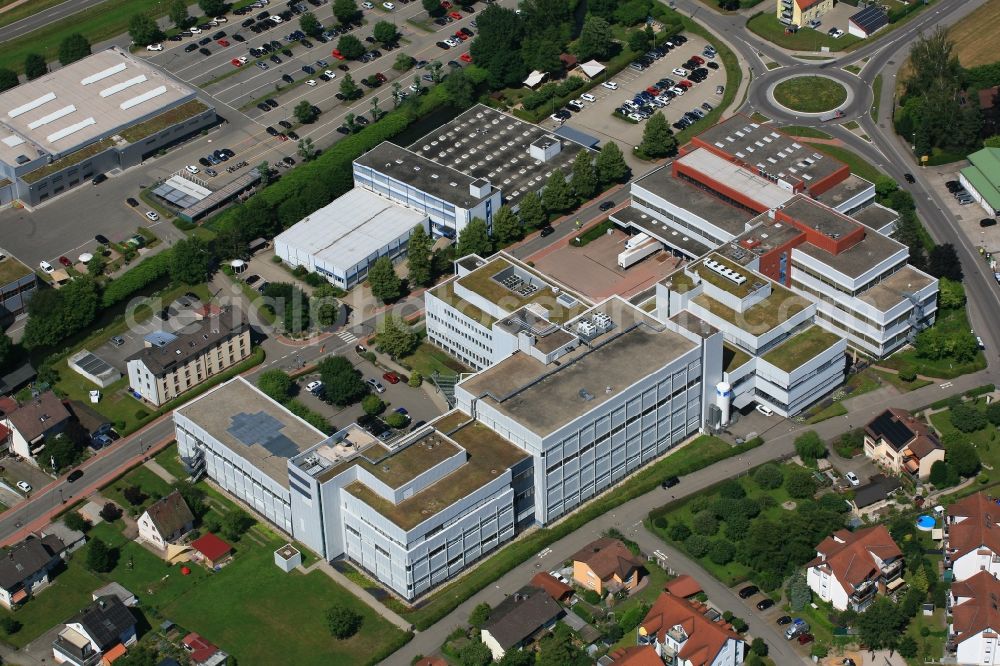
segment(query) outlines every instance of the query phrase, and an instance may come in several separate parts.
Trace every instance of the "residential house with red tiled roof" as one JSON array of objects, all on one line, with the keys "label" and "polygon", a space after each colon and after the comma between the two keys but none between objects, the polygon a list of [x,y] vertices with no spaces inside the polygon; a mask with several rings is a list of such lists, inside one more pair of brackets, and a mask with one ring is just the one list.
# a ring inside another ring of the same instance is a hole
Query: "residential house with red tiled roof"
[{"label": "residential house with red tiled roof", "polygon": [[879,592],[884,593],[896,590],[902,585],[903,556],[901,551],[885,527],[879,525],[855,531],[840,530],[823,540],[817,547],[817,557],[806,565],[807,569],[806,576],[809,587],[823,600],[831,603],[835,609],[862,611],[870,605]]},{"label": "residential house with red tiled roof", "polygon": [[576,583],[600,594],[617,591],[621,589],[633,589],[639,584],[642,562],[632,554],[622,542],[616,539],[605,537],[592,542],[573,555],[573,577]]},{"label": "residential house with red tiled roof", "polygon": [[664,663],[657,653],[654,647],[650,645],[639,645],[622,648],[615,650],[609,654],[614,666],[663,666]]},{"label": "residential house with red tiled roof", "polygon": [[184,648],[188,653],[190,663],[194,666],[223,666],[227,661],[228,655],[212,643],[198,634],[191,632],[182,639],[182,644]]},{"label": "residential house with red tiled roof", "polygon": [[946,567],[950,566],[955,580],[961,581],[970,578],[982,570],[994,576],[1000,576],[1000,506],[984,493],[978,493],[962,499],[948,507],[946,515],[945,530],[944,562]]},{"label": "residential house with red tiled roof", "polygon": [[738,666],[743,663],[746,652],[746,644],[727,623],[710,619],[711,608],[700,602],[680,598],[663,591],[657,599],[638,628],[638,644],[652,646],[661,659],[675,666]]},{"label": "residential house with red tiled roof", "polygon": [[562,602],[566,602],[570,600],[574,594],[574,589],[570,586],[557,579],[548,572],[539,572],[533,576],[530,582],[531,585],[547,592],[555,601]]},{"label": "residential house with red tiled roof", "polygon": [[60,399],[52,391],[47,391],[20,405],[15,409],[0,416],[0,423],[11,432],[10,449],[36,466],[35,456],[39,454],[44,447],[46,437],[56,434],[64,429],[71,419],[71,414]]},{"label": "residential house with red tiled roof", "polygon": [[664,587],[666,591],[677,597],[684,598],[689,598],[701,593],[703,590],[699,582],[688,574],[683,574],[668,582]]},{"label": "residential house with red tiled roof", "polygon": [[176,490],[148,507],[137,522],[139,539],[146,541],[161,550],[165,550],[168,544],[172,544],[193,528],[194,517],[190,509],[179,492]]},{"label": "residential house with red tiled roof", "polygon": [[776,0],[776,15],[779,21],[787,25],[792,25],[804,27],[811,21],[816,20],[834,7],[834,0]]},{"label": "residential house with red tiled roof", "polygon": [[963,581],[953,583],[950,590],[949,606],[951,610],[951,624],[949,628],[948,649],[954,653],[958,664],[971,664],[1000,665],[1000,612],[997,601],[1000,597],[1000,581],[984,570]]}]

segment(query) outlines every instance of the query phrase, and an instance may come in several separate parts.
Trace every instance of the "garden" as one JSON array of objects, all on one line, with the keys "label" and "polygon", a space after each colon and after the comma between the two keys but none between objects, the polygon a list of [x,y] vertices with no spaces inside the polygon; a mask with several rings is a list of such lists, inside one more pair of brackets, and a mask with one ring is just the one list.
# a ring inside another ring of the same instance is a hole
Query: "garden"
[{"label": "garden", "polygon": [[798,76],[781,82],[775,86],[773,93],[777,102],[783,106],[792,110],[807,113],[817,113],[831,110],[836,108],[847,99],[847,89],[839,83],[829,78],[821,76]]}]

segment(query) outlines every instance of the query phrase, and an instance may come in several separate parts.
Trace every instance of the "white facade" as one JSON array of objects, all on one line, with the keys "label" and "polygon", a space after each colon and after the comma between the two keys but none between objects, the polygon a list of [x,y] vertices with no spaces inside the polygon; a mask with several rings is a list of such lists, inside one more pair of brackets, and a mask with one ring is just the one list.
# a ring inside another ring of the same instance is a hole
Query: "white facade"
[{"label": "white facade", "polygon": [[996,553],[985,545],[977,549],[971,550],[952,561],[951,567],[955,580],[962,581],[967,579],[982,571],[986,572],[995,577],[1000,576],[1000,553]]},{"label": "white facade", "polygon": [[167,543],[163,536],[158,529],[151,518],[148,511],[143,513],[137,521],[138,533],[138,538],[151,544],[161,550],[165,550]]},{"label": "white facade", "polygon": [[806,576],[808,586],[820,599],[831,604],[835,609],[844,610],[848,607],[848,593],[827,566],[815,566],[807,569]]},{"label": "white facade", "polygon": [[1000,665],[1000,626],[982,630],[974,635],[968,636],[958,643],[955,657],[958,664],[993,666]]}]

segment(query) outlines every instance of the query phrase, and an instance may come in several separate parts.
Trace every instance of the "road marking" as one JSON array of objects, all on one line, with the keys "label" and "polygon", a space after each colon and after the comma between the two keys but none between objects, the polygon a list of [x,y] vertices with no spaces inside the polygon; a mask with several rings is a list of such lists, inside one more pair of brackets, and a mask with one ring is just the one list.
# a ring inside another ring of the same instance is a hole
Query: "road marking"
[{"label": "road marking", "polygon": [[950,388],[954,385],[953,384],[952,382],[947,382],[940,384],[940,388],[945,389]]},{"label": "road marking", "polygon": [[537,554],[537,557],[542,558],[548,555],[552,552],[552,548],[545,548]]},{"label": "road marking", "polygon": [[359,338],[348,330],[346,330],[336,335],[346,343],[351,344]]}]

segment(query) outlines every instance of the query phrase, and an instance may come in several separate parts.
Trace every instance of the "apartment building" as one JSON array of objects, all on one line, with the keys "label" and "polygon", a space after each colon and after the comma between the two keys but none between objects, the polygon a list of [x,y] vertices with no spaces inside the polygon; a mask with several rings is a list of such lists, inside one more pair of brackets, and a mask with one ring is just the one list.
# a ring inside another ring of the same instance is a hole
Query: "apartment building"
[{"label": "apartment building", "polygon": [[807,564],[806,578],[810,589],[822,600],[831,603],[836,610],[852,610],[861,612],[871,604],[879,593],[885,594],[895,591],[904,584],[902,574],[904,562],[901,551],[883,525],[853,531],[840,530],[823,540],[817,547],[817,557]]},{"label": "apartment building", "polygon": [[996,601],[1000,596],[1000,581],[988,572],[981,571],[965,580],[951,584],[948,599],[948,609],[951,619],[946,647],[958,664],[972,664],[994,666],[1000,664],[1000,612]]},{"label": "apartment building", "polygon": [[678,666],[738,666],[743,663],[748,647],[738,634],[704,603],[678,597],[662,591],[637,629],[637,641],[640,646],[650,645],[664,662]]},{"label": "apartment building", "polygon": [[810,21],[818,20],[834,7],[834,0],[777,0],[776,14],[779,21],[784,24],[805,27]]},{"label": "apartment building", "polygon": [[956,581],[966,580],[983,570],[994,577],[1000,575],[1000,509],[995,501],[984,493],[978,493],[962,499],[947,507],[945,524],[944,563],[946,568],[950,568]]},{"label": "apartment building", "polygon": [[887,471],[897,476],[905,474],[917,481],[924,481],[929,479],[931,468],[935,462],[944,461],[945,451],[935,433],[922,421],[915,418],[905,410],[890,407],[866,425],[864,435],[864,452],[866,456]]},{"label": "apartment building", "polygon": [[63,431],[72,420],[72,415],[62,400],[51,391],[46,391],[19,405],[15,403],[16,407],[0,415],[0,424],[9,432],[9,447],[12,452],[37,466],[36,457],[43,452],[47,439]]},{"label": "apartment building", "polygon": [[152,405],[159,406],[247,358],[251,352],[250,326],[241,313],[234,310],[220,311],[212,305],[195,312],[197,320],[190,331],[178,335],[168,334],[146,340],[145,347],[128,358],[126,363],[128,372],[130,388]]},{"label": "apartment building", "polygon": [[852,174],[844,163],[809,149],[781,131],[736,115],[692,139],[677,159],[631,184],[631,207],[614,213],[610,219],[625,230],[644,233],[663,243],[676,255],[694,261],[714,251],[750,270],[756,271],[814,303],[816,324],[846,339],[851,347],[876,358],[883,358],[915,338],[915,334],[935,321],[938,281],[908,264],[908,248],[887,236],[895,230],[898,214],[874,203],[874,185]]}]

